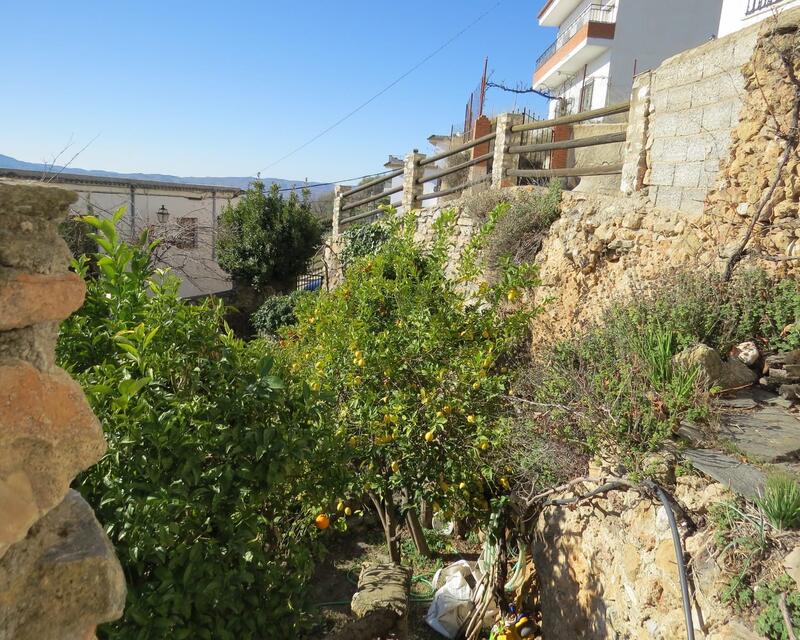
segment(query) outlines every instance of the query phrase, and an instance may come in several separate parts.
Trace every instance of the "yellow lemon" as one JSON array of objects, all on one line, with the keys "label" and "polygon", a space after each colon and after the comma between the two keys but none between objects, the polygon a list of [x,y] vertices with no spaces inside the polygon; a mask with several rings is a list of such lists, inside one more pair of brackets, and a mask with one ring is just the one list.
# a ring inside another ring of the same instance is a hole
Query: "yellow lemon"
[{"label": "yellow lemon", "polygon": [[477,381],[472,384],[472,388],[473,390],[477,390],[480,389],[481,385],[481,383]]},{"label": "yellow lemon", "polygon": [[488,450],[490,446],[488,442],[486,441],[480,443],[479,448],[483,451],[484,451]]},{"label": "yellow lemon", "polygon": [[337,504],[337,511],[341,512],[342,511],[345,509],[345,505],[343,501],[341,500],[339,500]]},{"label": "yellow lemon", "polygon": [[346,516],[351,516],[352,514],[352,510],[350,507],[346,507],[344,510],[345,517]]},{"label": "yellow lemon", "polygon": [[507,298],[509,302],[513,302],[517,299],[518,295],[517,290],[512,288],[507,293]]},{"label": "yellow lemon", "polygon": [[476,421],[476,419],[474,415],[468,415],[466,418],[467,422],[470,424],[474,424]]},{"label": "yellow lemon", "polygon": [[400,469],[400,465],[398,461],[394,461],[391,465],[391,469],[394,473],[398,473]]},{"label": "yellow lemon", "polygon": [[434,439],[434,433],[433,431],[429,431],[424,434],[424,438],[426,442],[432,442]]},{"label": "yellow lemon", "polygon": [[467,486],[465,482],[461,482],[460,484],[459,482],[459,489],[462,490],[466,489]]},{"label": "yellow lemon", "polygon": [[310,385],[312,390],[316,392],[317,392],[320,390],[321,386],[319,382],[317,380]]}]

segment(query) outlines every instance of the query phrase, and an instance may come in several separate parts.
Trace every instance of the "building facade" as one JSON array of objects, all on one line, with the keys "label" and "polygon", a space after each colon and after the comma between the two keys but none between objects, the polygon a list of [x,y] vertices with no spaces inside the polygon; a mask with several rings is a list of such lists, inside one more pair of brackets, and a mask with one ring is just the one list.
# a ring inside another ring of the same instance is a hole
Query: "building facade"
[{"label": "building facade", "polygon": [[156,264],[161,268],[168,268],[181,280],[180,293],[184,298],[222,292],[231,288],[230,277],[217,265],[215,248],[218,217],[227,205],[235,202],[242,191],[228,187],[123,179],[63,173],[52,176],[43,176],[41,172],[13,169],[0,169],[0,181],[15,183],[32,183],[45,181],[78,193],[78,199],[71,207],[70,214],[75,215],[91,214],[100,217],[109,217],[122,206],[125,211],[118,230],[123,238],[130,241],[139,237],[147,229],[153,238],[162,238],[162,242],[156,251]]},{"label": "building facade", "polygon": [[764,20],[778,12],[800,6],[800,0],[723,0],[721,16],[719,26],[719,36],[721,37]]},{"label": "building facade", "polygon": [[656,67],[668,57],[714,38],[717,33],[723,0],[588,0],[547,0],[539,13],[538,19],[540,26],[556,28],[556,39],[537,59],[532,84],[534,88],[554,96],[550,102],[549,117],[600,108],[629,99],[633,78],[638,73]]}]

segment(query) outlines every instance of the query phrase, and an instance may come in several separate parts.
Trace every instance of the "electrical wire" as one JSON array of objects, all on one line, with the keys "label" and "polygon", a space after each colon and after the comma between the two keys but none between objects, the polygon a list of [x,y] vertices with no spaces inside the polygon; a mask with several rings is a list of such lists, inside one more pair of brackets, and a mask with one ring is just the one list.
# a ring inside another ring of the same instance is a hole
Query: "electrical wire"
[{"label": "electrical wire", "polygon": [[494,5],[480,15],[473,21],[432,52],[423,58],[413,66],[379,91],[335,122],[291,151],[266,166],[257,173],[271,168],[305,148],[343,123],[387,92],[439,53],[500,6],[504,0],[498,0]]},{"label": "electrical wire", "polygon": [[[331,186],[368,178],[376,177],[387,174],[392,172],[394,170],[389,170],[381,172],[366,174],[361,176],[329,182],[308,184],[303,183],[300,188],[305,189],[310,189],[323,186]],[[287,191],[296,189],[298,186],[279,188],[279,191]]]}]

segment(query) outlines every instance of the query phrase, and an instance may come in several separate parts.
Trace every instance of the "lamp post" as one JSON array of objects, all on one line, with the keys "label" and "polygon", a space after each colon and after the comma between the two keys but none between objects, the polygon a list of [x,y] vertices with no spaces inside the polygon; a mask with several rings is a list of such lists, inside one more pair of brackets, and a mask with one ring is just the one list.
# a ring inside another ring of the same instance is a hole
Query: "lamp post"
[{"label": "lamp post", "polygon": [[156,213],[159,224],[167,224],[169,217],[169,212],[163,204],[162,204]]}]

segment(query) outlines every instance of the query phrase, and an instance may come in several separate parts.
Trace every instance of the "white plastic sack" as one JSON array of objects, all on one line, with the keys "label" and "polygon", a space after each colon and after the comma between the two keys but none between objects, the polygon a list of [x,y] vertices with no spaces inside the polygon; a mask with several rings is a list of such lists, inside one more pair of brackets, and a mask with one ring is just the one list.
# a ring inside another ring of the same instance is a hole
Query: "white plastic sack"
[{"label": "white plastic sack", "polygon": [[467,561],[461,560],[436,572],[432,581],[433,586],[444,583],[435,593],[431,604],[425,618],[427,624],[440,634],[449,639],[453,640],[464,622],[470,615],[474,607],[472,599],[473,591],[467,579],[473,574]]}]

